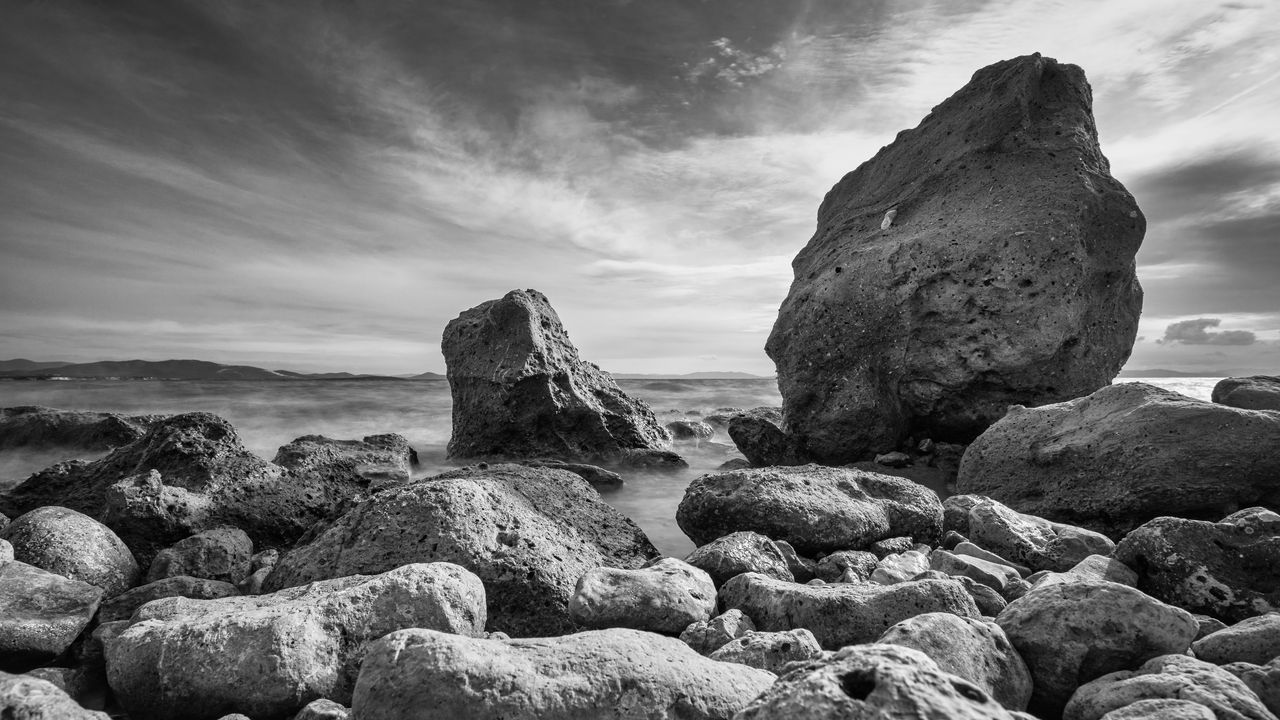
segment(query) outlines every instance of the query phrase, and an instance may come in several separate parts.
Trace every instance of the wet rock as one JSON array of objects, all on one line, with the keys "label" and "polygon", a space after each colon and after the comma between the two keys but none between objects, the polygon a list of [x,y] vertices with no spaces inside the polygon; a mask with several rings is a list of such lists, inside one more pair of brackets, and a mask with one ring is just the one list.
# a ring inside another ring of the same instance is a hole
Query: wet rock
[{"label": "wet rock", "polygon": [[737,609],[731,609],[707,621],[701,621],[690,624],[680,635],[680,639],[701,655],[709,655],[730,641],[754,631],[755,627],[750,618]]},{"label": "wet rock", "polygon": [[111,720],[106,713],[88,710],[82,707],[62,689],[49,681],[27,675],[15,675],[0,671],[0,716],[8,720]]},{"label": "wet rock", "polygon": [[321,485],[354,485],[374,491],[407,483],[410,479],[413,466],[417,464],[417,454],[404,437],[397,434],[368,435],[361,440],[337,440],[318,435],[309,435],[297,438],[278,449],[273,462],[285,468],[294,476],[307,478]]},{"label": "wet rock", "polygon": [[599,494],[577,475],[562,470],[505,465],[460,469],[375,494],[333,522],[310,542],[283,555],[264,586],[269,591],[331,577],[382,572],[409,562],[442,561],[457,563],[478,575],[486,585],[490,628],[516,636],[564,634],[576,628],[567,609],[578,580],[590,570],[600,567],[637,568],[659,554],[637,525],[600,499]]},{"label": "wet rock", "polygon": [[751,467],[751,463],[744,458],[732,458],[718,465],[716,470],[721,472],[746,469]]},{"label": "wet rock", "polygon": [[801,628],[787,631],[773,632],[750,632],[725,644],[708,656],[713,660],[740,664],[775,673],[779,672],[788,663],[809,660],[820,656],[824,653],[811,631]]},{"label": "wet rock", "polygon": [[168,577],[187,576],[236,584],[244,580],[250,572],[250,560],[253,553],[252,541],[244,531],[230,525],[206,530],[186,538],[159,552],[153,560],[146,577],[148,583]]},{"label": "wet rock", "polygon": [[11,561],[0,565],[0,670],[19,671],[30,669],[59,656],[71,645],[90,622],[98,608],[103,592],[100,587],[59,575],[19,561]]},{"label": "wet rock", "polygon": [[860,582],[869,580],[879,564],[879,560],[874,553],[866,551],[838,551],[825,556],[817,562],[816,576],[827,582]]},{"label": "wet rock", "polygon": [[714,435],[714,428],[706,422],[693,420],[680,420],[667,423],[665,427],[673,439],[677,441],[698,441],[711,439]]},{"label": "wet rock", "polygon": [[1027,666],[998,625],[993,622],[960,617],[949,613],[926,613],[897,623],[886,631],[876,642],[912,648],[928,656],[944,671],[966,679],[981,688],[1007,709],[1025,710],[1032,694],[1032,679]]},{"label": "wet rock", "polygon": [[929,556],[913,549],[905,552],[884,557],[879,561],[869,577],[869,581],[885,585],[889,585],[906,581],[930,568]]},{"label": "wet rock", "polygon": [[716,603],[716,590],[710,575],[696,567],[675,558],[662,558],[639,569],[597,568],[588,571],[578,582],[569,603],[569,615],[576,623],[589,629],[630,628],[671,635],[679,634],[692,623],[709,620],[714,614]]},{"label": "wet rock", "polygon": [[1213,389],[1211,398],[1213,402],[1237,408],[1253,410],[1280,410],[1280,377],[1270,376],[1252,376],[1250,377],[1228,377],[1218,382]]},{"label": "wet rock", "polygon": [[516,290],[464,312],[446,325],[442,345],[452,397],[453,427],[448,449],[449,457],[527,458],[552,456],[575,460],[633,449],[664,450],[670,438],[648,406],[625,395],[607,373],[581,359],[546,297],[535,290]]},{"label": "wet rock", "polygon": [[482,633],[485,624],[484,589],[478,577],[453,564],[409,564],[377,576],[355,576],[320,582],[267,595],[206,600],[168,598],[154,601],[139,609],[127,629],[106,641],[108,680],[122,707],[136,720],[169,718],[214,719],[232,711],[256,718],[290,717],[314,699],[326,698],[343,703],[350,702],[352,689],[369,643],[401,628],[418,627],[472,635]]},{"label": "wet rock", "polygon": [[685,558],[686,562],[708,573],[717,588],[734,576],[747,572],[757,572],[777,579],[791,581],[795,579],[780,548],[766,536],[748,531],[740,531],[720,537],[696,549]]},{"label": "wet rock", "polygon": [[957,482],[958,492],[986,495],[1018,511],[1093,529],[1117,537],[1158,516],[1212,520],[1245,505],[1275,506],[1280,499],[1280,455],[1270,449],[1280,431],[1280,414],[1249,411],[1201,401],[1149,385],[1125,382],[1107,387],[1078,400],[1031,409],[1015,408],[966,450]]},{"label": "wet rock", "polygon": [[677,511],[677,521],[682,531],[699,546],[735,531],[749,530],[789,543],[801,554],[861,548],[884,538],[909,535],[921,542],[935,541],[941,535],[942,507],[935,493],[905,479],[858,470],[807,465],[800,467],[774,467],[709,474],[697,478],[688,487]]},{"label": "wet rock", "polygon": [[136,585],[140,574],[137,562],[122,540],[106,526],[83,514],[63,507],[48,506],[35,509],[17,518],[0,532],[0,537],[13,545],[13,558],[56,574],[100,587],[108,598]]},{"label": "wet rock", "polygon": [[800,465],[804,462],[781,427],[781,413],[775,408],[758,408],[733,415],[729,420],[727,432],[737,448],[746,458],[751,466],[758,467]]},{"label": "wet rock", "polygon": [[604,710],[618,717],[657,720],[676,717],[691,720],[727,719],[773,682],[774,674],[735,664],[717,662],[700,656],[678,640],[636,630],[611,629],[540,639],[482,640],[417,629],[392,633],[371,645],[357,681],[352,708],[352,717],[385,720],[433,720],[437,718],[527,720],[596,720]]},{"label": "wet rock", "polygon": [[19,448],[68,448],[87,451],[107,450],[128,444],[140,438],[151,423],[155,422],[160,416],[140,416],[132,417],[111,413],[71,411],[36,406],[0,407],[0,449]]},{"label": "wet rock", "polygon": [[177,576],[160,579],[130,590],[103,602],[98,613],[98,622],[104,623],[129,619],[137,608],[153,600],[170,597],[180,597],[192,599],[216,599],[236,596],[241,594],[237,587],[226,582],[186,576]]},{"label": "wet rock", "polygon": [[1132,667],[1159,655],[1186,652],[1198,627],[1190,613],[1158,601],[1133,588],[1110,582],[1081,579],[1077,582],[1039,585],[1012,603],[997,617],[997,622],[1027,664],[1034,680],[1034,691],[1029,708],[1033,714],[1051,717],[1058,715],[1079,685],[1111,672]]},{"label": "wet rock", "polygon": [[841,718],[908,718],[923,720],[1001,720],[1026,717],[1007,710],[982,689],[962,678],[942,671],[929,657],[913,649],[894,645],[877,644],[846,647],[831,655],[792,668],[734,718],[738,720],[837,720]]},{"label": "wet rock", "polygon": [[1280,614],[1269,613],[1245,619],[1227,628],[1220,630],[1194,642],[1192,648],[1197,658],[1219,665],[1235,662],[1243,662],[1259,665],[1265,665],[1280,655]]},{"label": "wet rock", "polygon": [[1064,720],[1098,720],[1112,711],[1123,708],[1139,701],[1155,699],[1183,699],[1193,701],[1211,710],[1212,716],[1242,720],[1275,720],[1274,716],[1244,683],[1224,670],[1213,665],[1184,655],[1171,654],[1150,659],[1134,671],[1123,670],[1111,673],[1081,686],[1068,703],[1063,714]]},{"label": "wet rock", "polygon": [[886,586],[873,583],[845,583],[813,585],[784,582],[749,572],[732,579],[721,588],[719,596],[722,607],[741,609],[754,623],[759,630],[776,631],[805,628],[812,632],[824,648],[836,649],[850,644],[872,642],[891,626],[910,617],[929,612],[948,612],[967,617],[978,618],[978,611],[971,597],[958,582],[947,580],[909,581]]}]

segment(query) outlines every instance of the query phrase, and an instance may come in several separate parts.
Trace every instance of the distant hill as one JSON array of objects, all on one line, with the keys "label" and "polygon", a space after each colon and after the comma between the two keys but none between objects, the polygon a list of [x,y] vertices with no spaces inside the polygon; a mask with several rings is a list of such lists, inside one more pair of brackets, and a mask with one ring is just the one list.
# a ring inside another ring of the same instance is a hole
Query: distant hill
[{"label": "distant hill", "polygon": [[13,359],[15,360],[0,361],[0,372],[15,371],[27,371],[58,367],[70,364],[66,362],[38,362],[25,359]]},{"label": "distant hill", "polygon": [[399,376],[404,379],[415,380],[443,380],[447,379],[446,375],[432,372],[425,372],[420,374]]},{"label": "distant hill", "polygon": [[345,373],[302,373],[284,370],[274,371],[248,365],[226,365],[207,361],[189,360],[145,361],[139,360],[81,363],[37,362],[23,359],[0,361],[0,378],[43,379],[58,377],[92,379],[236,380],[240,381],[251,380],[393,380],[400,379],[388,376]]},{"label": "distant hill", "polygon": [[1223,377],[1229,374],[1218,371],[1186,372],[1163,369],[1141,369],[1137,370],[1122,370],[1117,377],[1124,378],[1166,378],[1189,377]]},{"label": "distant hill", "polygon": [[631,379],[640,380],[663,379],[695,379],[699,380],[714,379],[771,379],[771,376],[762,376],[741,372],[730,371],[726,372],[698,372],[683,374],[651,374],[629,373],[609,373],[616,379]]}]

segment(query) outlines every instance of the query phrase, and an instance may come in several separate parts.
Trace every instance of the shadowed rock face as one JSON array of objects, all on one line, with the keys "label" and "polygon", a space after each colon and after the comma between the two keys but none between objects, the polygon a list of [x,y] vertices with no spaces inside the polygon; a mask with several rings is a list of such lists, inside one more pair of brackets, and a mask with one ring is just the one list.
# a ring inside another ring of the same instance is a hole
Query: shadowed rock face
[{"label": "shadowed rock face", "polygon": [[896,447],[909,433],[922,432],[940,440],[969,441],[1002,415],[1008,404],[1037,405],[1081,396],[1109,383],[1130,354],[1143,298],[1133,259],[1145,231],[1145,220],[1131,195],[1112,176],[1097,143],[1090,88],[1080,68],[1032,54],[979,69],[968,85],[934,109],[917,128],[900,133],[894,142],[836,184],[819,208],[817,232],[793,262],[794,281],[765,348],[777,365],[788,433],[797,452],[811,460],[836,465]]},{"label": "shadowed rock face", "polygon": [[664,449],[670,438],[648,406],[625,395],[609,375],[592,364],[582,361],[546,297],[535,290],[515,291],[466,311],[446,325],[442,344],[453,403],[452,436],[447,449],[451,457],[529,458],[533,457],[592,458],[615,456],[632,449]]}]

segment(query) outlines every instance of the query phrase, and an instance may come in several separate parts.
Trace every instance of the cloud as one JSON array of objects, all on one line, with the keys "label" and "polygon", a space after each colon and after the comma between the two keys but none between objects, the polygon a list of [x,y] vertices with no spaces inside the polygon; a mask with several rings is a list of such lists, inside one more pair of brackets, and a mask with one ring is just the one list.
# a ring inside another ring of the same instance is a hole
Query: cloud
[{"label": "cloud", "polygon": [[1158,343],[1181,343],[1191,345],[1214,345],[1245,346],[1254,344],[1257,340],[1256,334],[1250,331],[1232,330],[1210,332],[1206,329],[1221,325],[1221,318],[1200,318],[1172,323],[1166,328],[1163,338]]}]

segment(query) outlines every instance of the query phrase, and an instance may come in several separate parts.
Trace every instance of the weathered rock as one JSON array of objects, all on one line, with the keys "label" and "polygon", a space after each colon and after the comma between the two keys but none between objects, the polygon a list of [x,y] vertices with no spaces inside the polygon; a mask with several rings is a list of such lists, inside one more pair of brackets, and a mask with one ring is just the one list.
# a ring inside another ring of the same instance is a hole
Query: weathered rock
[{"label": "weathered rock", "polygon": [[347,720],[350,716],[350,709],[329,699],[318,699],[308,703],[292,720]]},{"label": "weathered rock", "polygon": [[1030,568],[1013,562],[964,539],[956,533],[957,542],[952,543],[949,548],[945,540],[941,547],[957,554],[980,559],[1004,565],[1013,569],[1023,578],[1031,573]]},{"label": "weathered rock", "polygon": [[977,545],[1010,562],[1025,566],[1033,571],[1046,570],[1066,572],[1091,554],[1110,555],[1115,544],[1102,534],[1078,527],[1052,522],[1043,518],[1018,512],[999,502],[982,496],[960,495],[948,497],[944,504],[944,521],[949,528],[956,529]]},{"label": "weathered rock", "polygon": [[955,554],[936,548],[929,556],[929,567],[952,576],[961,576],[968,577],[991,588],[999,593],[1003,592],[1008,583],[1020,577],[1016,570],[1006,565],[992,562],[975,557]]},{"label": "weathered rock", "polygon": [[1275,411],[1280,410],[1280,377],[1270,376],[1252,376],[1250,377],[1228,377],[1218,382],[1213,389],[1211,398],[1213,402],[1233,407],[1252,410],[1266,410]]},{"label": "weathered rock", "polygon": [[[1108,384],[1130,354],[1142,303],[1133,261],[1146,225],[1131,195],[1111,175],[1097,142],[1090,89],[1080,68],[1033,55],[1000,62],[977,71],[969,83],[828,192],[819,211],[817,232],[793,262],[795,278],[765,348],[776,364],[789,434],[800,451],[815,461],[836,465],[895,448],[913,432],[924,432],[935,440],[970,441],[1014,403],[1039,404],[1074,398]],[[887,211],[896,214],[891,226],[884,223]]]},{"label": "weathered rock", "polygon": [[[1022,595],[1011,595],[1010,590],[1015,583],[1006,584],[1005,594],[1001,594],[989,586],[965,576],[945,576],[936,579],[950,578],[960,582],[970,594],[983,618],[993,618],[999,615],[1011,600]],[[921,576],[914,579],[923,579]]]},{"label": "weathered rock", "polygon": [[774,540],[775,544],[787,560],[788,567],[797,582],[807,582],[815,577],[817,562],[799,555],[791,544],[784,540]]},{"label": "weathered rock", "polygon": [[376,494],[333,522],[310,542],[283,555],[264,586],[269,591],[325,578],[382,572],[409,562],[450,561],[475,572],[486,584],[490,627],[516,636],[562,634],[575,629],[567,608],[579,578],[596,567],[636,568],[659,554],[637,525],[601,500],[598,493],[577,475],[565,471],[508,464],[460,469]]},{"label": "weathered rock", "polygon": [[26,675],[13,675],[0,670],[0,716],[8,720],[111,720],[107,713],[88,710],[82,707],[64,691],[49,681]]},{"label": "weathered rock", "polygon": [[167,577],[188,576],[236,584],[244,580],[249,574],[253,545],[247,534],[238,528],[224,526],[206,530],[186,538],[159,552],[153,560],[146,577],[146,582],[153,582]]},{"label": "weathered rock", "polygon": [[0,537],[0,563],[9,562],[14,560],[14,549],[12,544]]},{"label": "weathered rock", "polygon": [[926,612],[948,612],[975,619],[980,615],[971,597],[959,583],[948,580],[909,581],[886,586],[873,583],[843,583],[816,585],[789,583],[749,572],[732,579],[721,588],[719,596],[722,607],[741,609],[754,623],[759,630],[776,631],[805,628],[812,632],[824,648],[837,649],[850,644],[872,642],[891,626],[903,620]]},{"label": "weathered rock", "polygon": [[477,636],[485,627],[484,589],[478,577],[449,563],[409,564],[375,577],[355,576],[320,582],[267,595],[205,600],[170,598],[154,601],[139,609],[127,629],[106,641],[108,679],[122,707],[136,720],[172,718],[211,719],[236,711],[255,718],[290,717],[314,699],[325,698],[347,704],[368,645],[388,633],[411,626]]},{"label": "weathered rock", "polygon": [[1226,671],[1211,664],[1183,655],[1170,654],[1150,659],[1135,671],[1124,670],[1111,673],[1081,686],[1071,698],[1063,713],[1064,720],[1099,720],[1110,712],[1143,700],[1156,699],[1175,699],[1190,700],[1209,708],[1219,720],[1276,720],[1274,716],[1244,683]]},{"label": "weathered rock", "polygon": [[1196,639],[1197,640],[1220,630],[1227,629],[1228,625],[1217,619],[1206,615],[1193,613],[1193,616],[1196,620],[1199,626]]},{"label": "weathered rock", "polygon": [[1235,662],[1222,665],[1221,668],[1243,681],[1258,697],[1261,702],[1274,714],[1280,714],[1280,662],[1274,661],[1262,666],[1243,662]]},{"label": "weathered rock", "polygon": [[962,677],[980,687],[1002,705],[1010,710],[1025,710],[1032,694],[1032,679],[1027,666],[998,625],[992,622],[965,618],[949,613],[926,613],[897,623],[886,631],[876,642],[898,645],[915,649],[930,657],[943,671]]},{"label": "weathered rock", "polygon": [[1111,711],[1102,716],[1102,720],[1218,720],[1217,715],[1203,705],[1189,700],[1165,699],[1153,699],[1140,701]]},{"label": "weathered rock", "polygon": [[524,458],[549,456],[576,459],[615,454],[626,449],[664,449],[670,437],[646,404],[624,395],[610,376],[594,365],[582,361],[546,297],[534,290],[515,291],[466,311],[446,325],[442,345],[452,397],[453,428],[448,450],[450,457]]},{"label": "weathered rock", "polygon": [[697,478],[688,487],[676,513],[679,527],[699,546],[735,531],[748,530],[790,543],[801,554],[861,548],[884,538],[909,535],[921,542],[933,542],[941,535],[942,507],[936,493],[904,479],[858,470],[807,465],[800,467],[774,467],[709,474]]},{"label": "weathered rock", "polygon": [[1135,570],[1139,574],[1138,588],[1166,602],[1231,623],[1259,614],[1280,610],[1280,515],[1261,509],[1250,509],[1228,517],[1217,523],[1169,517],[1156,518],[1128,534],[1117,546],[1115,558]]},{"label": "weathered rock", "polygon": [[775,632],[750,632],[727,643],[709,655],[712,660],[741,664],[778,674],[787,663],[808,660],[822,655],[823,651],[813,634],[806,629],[799,628],[794,630]]},{"label": "weathered rock", "polygon": [[680,639],[701,655],[709,655],[730,641],[754,631],[755,627],[750,618],[737,609],[731,609],[707,621],[701,621],[690,624],[680,635]]},{"label": "weathered rock", "polygon": [[794,450],[790,441],[780,426],[782,420],[780,411],[775,408],[757,408],[735,414],[728,421],[727,432],[735,445],[753,467],[800,465],[804,462]]},{"label": "weathered rock", "polygon": [[618,487],[625,484],[624,478],[618,473],[593,465],[582,463],[573,463],[554,460],[528,460],[520,463],[530,467],[545,467],[569,471],[580,476],[594,487]]},{"label": "weathered rock", "polygon": [[904,582],[929,569],[930,565],[929,557],[923,553],[914,550],[910,550],[902,553],[887,556],[879,560],[869,578],[871,582],[887,585]]},{"label": "weathered rock", "polygon": [[426,720],[430,719],[477,720],[500,717],[506,720],[595,720],[605,714],[617,718],[651,719],[726,720],[774,681],[774,674],[735,664],[721,663],[702,657],[676,639],[628,629],[612,629],[541,639],[481,640],[424,630],[405,630],[388,635],[370,647],[357,682],[352,709],[353,720]]},{"label": "weathered rock", "polygon": [[791,581],[795,579],[782,552],[774,542],[764,535],[748,531],[739,531],[716,539],[696,549],[685,558],[686,562],[708,573],[717,587],[737,575],[747,572],[755,572],[782,580]]},{"label": "weathered rock", "polygon": [[0,408],[0,449],[15,448],[55,448],[62,447],[88,451],[107,450],[128,444],[138,439],[159,416],[124,416],[112,413],[72,411],[35,406]]},{"label": "weathered rock", "polygon": [[1197,658],[1219,665],[1236,662],[1243,662],[1259,665],[1265,665],[1280,655],[1280,614],[1269,613],[1245,619],[1227,628],[1211,634],[1194,642],[1192,648]]},{"label": "weathered rock", "polygon": [[1097,555],[1092,555],[1087,557],[1065,574],[1077,577],[1109,581],[1136,587],[1138,580],[1138,574],[1130,568],[1114,558]]},{"label": "weathered rock", "polygon": [[885,644],[848,646],[831,655],[791,669],[733,719],[738,720],[841,720],[849,718],[910,718],[914,720],[1006,720],[1026,716],[1005,709],[981,688],[960,677],[944,672],[927,656],[911,648]]},{"label": "weathered rock", "polygon": [[817,577],[827,582],[859,582],[869,580],[879,564],[879,560],[875,554],[867,551],[848,550],[835,552],[821,558],[817,564],[816,573]]},{"label": "weathered rock", "polygon": [[86,627],[96,612],[103,593],[100,587],[59,575],[19,561],[0,564],[0,670],[20,671],[32,668],[63,653]]},{"label": "weathered rock", "polygon": [[307,478],[321,485],[352,485],[361,486],[373,491],[407,483],[410,479],[413,466],[417,464],[417,454],[404,437],[396,433],[365,436],[362,440],[337,440],[317,435],[309,435],[298,438],[279,448],[273,462],[289,470],[294,476]]},{"label": "weathered rock", "polygon": [[629,628],[674,635],[681,633],[692,623],[709,620],[714,614],[716,603],[716,588],[707,572],[685,562],[672,558],[662,558],[639,569],[597,568],[587,571],[578,582],[569,603],[569,615],[578,624],[589,629]]},{"label": "weathered rock", "polygon": [[997,618],[997,622],[1027,664],[1035,681],[1030,710],[1037,715],[1056,716],[1081,684],[1111,672],[1132,667],[1156,656],[1186,651],[1195,635],[1197,624],[1188,612],[1162,603],[1133,588],[1115,583],[1082,579],[1075,583],[1056,583],[1037,586],[1010,604]]},{"label": "weathered rock", "polygon": [[15,559],[71,579],[99,586],[108,598],[136,585],[140,574],[137,562],[124,542],[106,526],[83,514],[63,507],[48,506],[33,510],[17,518],[0,532],[0,537],[12,544]]},{"label": "weathered rock", "polygon": [[714,435],[714,428],[706,422],[693,420],[678,420],[666,424],[665,428],[675,441],[699,441],[711,439]]},{"label": "weathered rock", "polygon": [[98,622],[105,623],[129,619],[137,608],[153,600],[170,597],[182,597],[192,599],[216,599],[236,596],[241,594],[237,587],[226,582],[186,576],[177,576],[160,579],[130,590],[103,602],[98,612]]},{"label": "weathered rock", "polygon": [[959,492],[986,495],[1019,511],[1082,526],[1117,537],[1160,515],[1213,520],[1239,507],[1251,505],[1276,506],[1280,499],[1280,456],[1271,449],[1280,433],[1280,414],[1243,410],[1197,400],[1142,383],[1119,383],[1074,401],[1031,409],[1015,408],[968,447],[956,483]]},{"label": "weathered rock", "polygon": [[882,559],[890,555],[902,553],[915,549],[916,544],[913,538],[906,536],[899,536],[876,541],[868,546],[867,550],[875,555],[878,559]]}]

